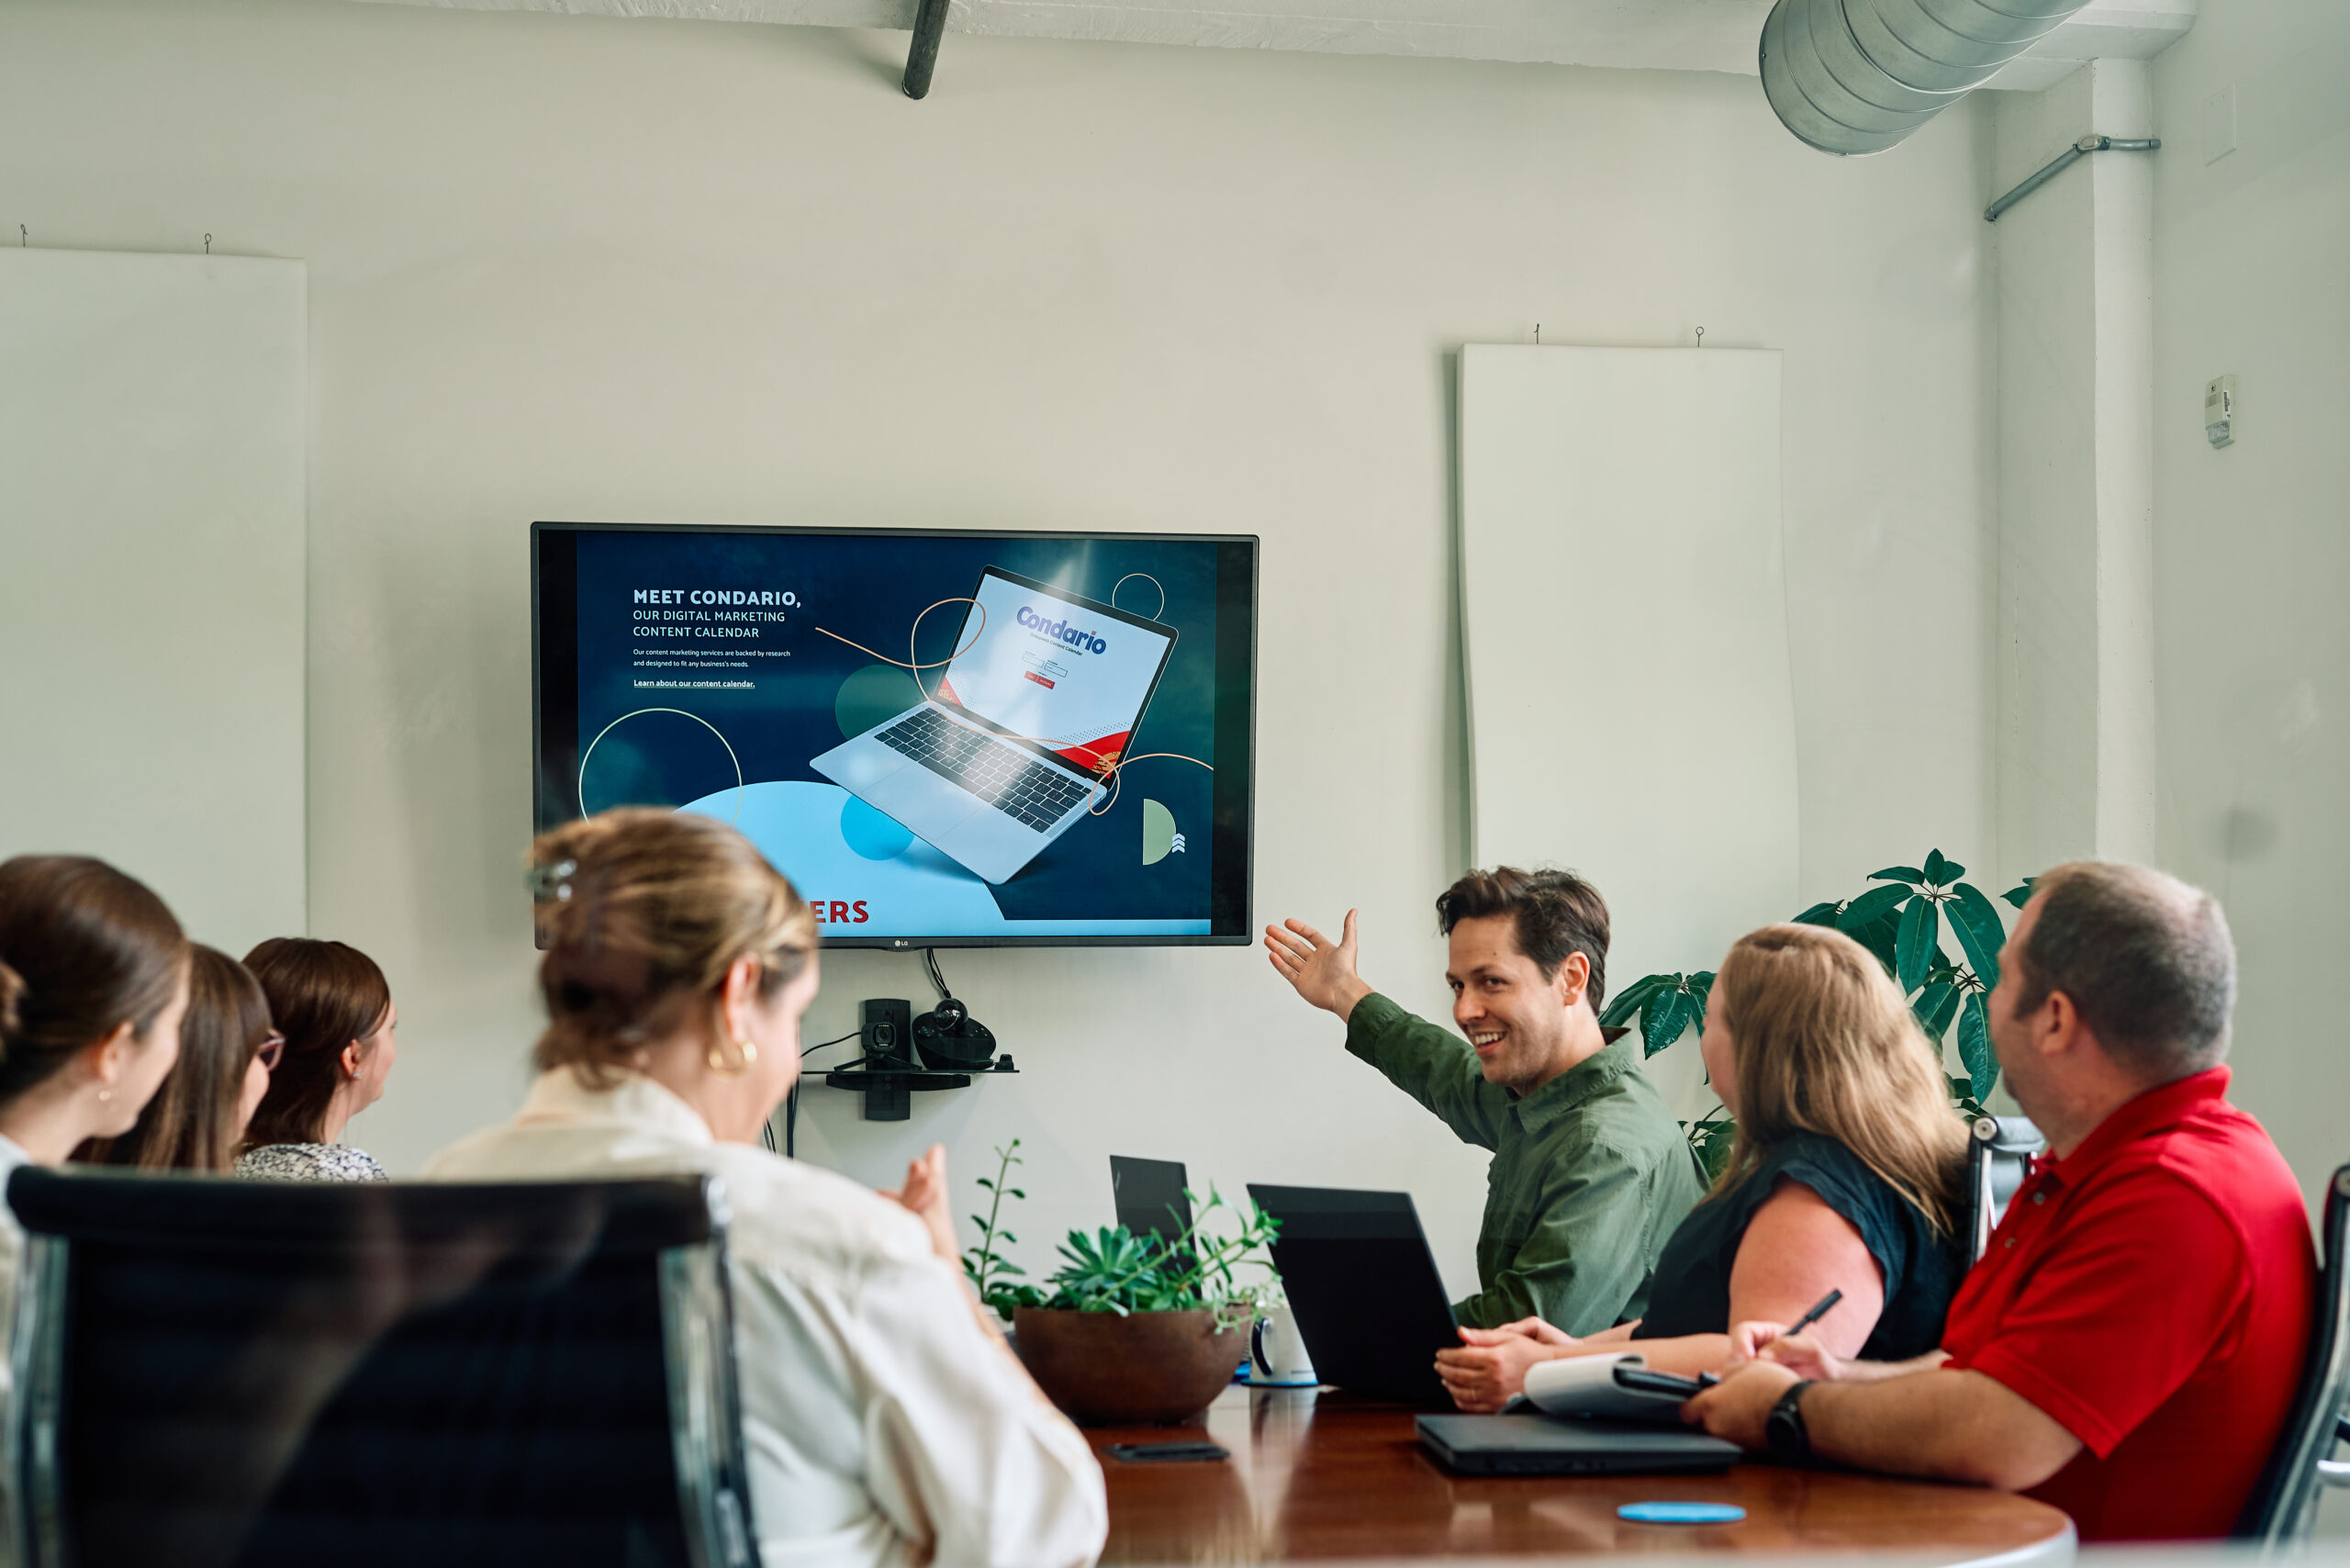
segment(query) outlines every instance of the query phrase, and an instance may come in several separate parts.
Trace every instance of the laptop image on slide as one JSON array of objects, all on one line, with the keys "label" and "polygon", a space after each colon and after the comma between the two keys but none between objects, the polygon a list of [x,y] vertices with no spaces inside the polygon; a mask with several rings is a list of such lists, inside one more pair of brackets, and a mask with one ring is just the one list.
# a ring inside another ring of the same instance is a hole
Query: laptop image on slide
[{"label": "laptop image on slide", "polygon": [[1178,639],[1176,629],[991,566],[983,571],[945,670],[915,672],[929,698],[811,760],[811,766],[990,883],[1006,882],[1093,808],[1106,792],[1098,775],[1125,752]]},{"label": "laptop image on slide", "polygon": [[1453,1405],[1433,1368],[1437,1350],[1460,1344],[1451,1308],[1408,1193],[1250,1184],[1251,1201],[1281,1221],[1271,1254],[1309,1357],[1322,1382],[1356,1393],[1448,1409]]},{"label": "laptop image on slide", "polygon": [[1186,1233],[1193,1222],[1184,1163],[1113,1155],[1111,1159],[1116,1222],[1136,1237],[1154,1236],[1171,1244]]}]

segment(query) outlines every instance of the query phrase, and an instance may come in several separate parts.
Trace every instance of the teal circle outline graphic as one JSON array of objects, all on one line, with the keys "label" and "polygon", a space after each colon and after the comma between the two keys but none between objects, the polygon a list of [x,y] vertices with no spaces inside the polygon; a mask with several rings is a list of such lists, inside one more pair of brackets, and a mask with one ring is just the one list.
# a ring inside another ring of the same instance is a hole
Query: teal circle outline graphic
[{"label": "teal circle outline graphic", "polygon": [[727,751],[737,775],[734,812],[729,826],[738,824],[744,785],[739,758],[723,734],[705,718],[687,711],[665,707],[652,707],[623,713],[608,723],[589,744],[579,763],[576,783],[576,794],[582,817],[590,815],[584,800],[584,781],[588,762],[596,747],[610,731],[630,718],[651,713],[669,713],[688,718],[708,727]]}]

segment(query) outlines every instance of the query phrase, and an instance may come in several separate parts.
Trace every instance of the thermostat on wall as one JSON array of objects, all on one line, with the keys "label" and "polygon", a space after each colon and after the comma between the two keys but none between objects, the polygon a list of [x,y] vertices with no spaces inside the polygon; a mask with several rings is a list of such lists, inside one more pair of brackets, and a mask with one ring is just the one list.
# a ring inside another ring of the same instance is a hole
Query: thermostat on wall
[{"label": "thermostat on wall", "polygon": [[2215,449],[2232,444],[2232,424],[2236,394],[2236,376],[2225,374],[2207,383],[2205,404],[2206,438]]}]

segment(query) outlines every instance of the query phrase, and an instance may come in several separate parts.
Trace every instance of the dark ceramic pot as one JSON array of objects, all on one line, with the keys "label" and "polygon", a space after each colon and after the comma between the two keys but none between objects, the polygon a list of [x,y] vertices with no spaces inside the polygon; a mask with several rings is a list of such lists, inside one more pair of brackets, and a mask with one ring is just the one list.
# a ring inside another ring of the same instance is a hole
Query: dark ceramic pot
[{"label": "dark ceramic pot", "polygon": [[1248,1347],[1247,1332],[1234,1327],[1218,1332],[1212,1310],[1130,1314],[1019,1308],[1013,1318],[1013,1338],[1018,1356],[1053,1403],[1081,1426],[1111,1426],[1182,1423],[1199,1416],[1231,1381]]}]

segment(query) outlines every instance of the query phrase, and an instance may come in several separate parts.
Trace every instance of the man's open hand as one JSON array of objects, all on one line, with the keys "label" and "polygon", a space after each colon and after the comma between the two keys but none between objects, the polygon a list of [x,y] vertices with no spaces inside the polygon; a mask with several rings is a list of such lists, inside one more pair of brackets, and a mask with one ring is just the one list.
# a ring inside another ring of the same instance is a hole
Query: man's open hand
[{"label": "man's open hand", "polygon": [[1357,913],[1350,909],[1345,916],[1341,939],[1335,945],[1313,927],[1292,918],[1265,930],[1265,945],[1274,969],[1308,1003],[1332,1013],[1343,1020],[1348,1018],[1355,1005],[1371,991],[1357,972]]}]

